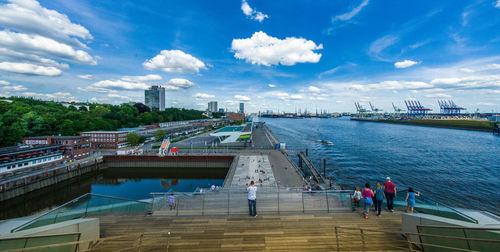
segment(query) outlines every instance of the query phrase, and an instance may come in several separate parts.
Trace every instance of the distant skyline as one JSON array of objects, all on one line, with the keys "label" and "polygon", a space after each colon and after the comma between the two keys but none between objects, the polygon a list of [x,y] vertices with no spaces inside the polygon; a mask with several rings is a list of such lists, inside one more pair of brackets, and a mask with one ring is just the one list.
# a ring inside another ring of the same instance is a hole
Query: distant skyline
[{"label": "distant skyline", "polygon": [[367,108],[369,100],[378,108],[391,112],[393,103],[402,109],[406,99],[416,99],[435,112],[439,111],[437,99],[451,99],[471,113],[478,109],[483,112],[500,112],[500,0],[452,1],[439,0],[405,1],[344,0],[290,1],[239,0],[229,1],[118,1],[20,0],[0,1],[0,96],[22,96],[61,101],[84,101],[117,104],[130,101],[144,102],[144,90],[153,85],[165,86],[166,92],[166,106],[191,108],[205,110],[209,101],[218,101],[218,107],[238,111],[240,102],[245,102],[245,112],[267,111],[324,110],[331,112],[355,111],[354,102],[359,102]]}]

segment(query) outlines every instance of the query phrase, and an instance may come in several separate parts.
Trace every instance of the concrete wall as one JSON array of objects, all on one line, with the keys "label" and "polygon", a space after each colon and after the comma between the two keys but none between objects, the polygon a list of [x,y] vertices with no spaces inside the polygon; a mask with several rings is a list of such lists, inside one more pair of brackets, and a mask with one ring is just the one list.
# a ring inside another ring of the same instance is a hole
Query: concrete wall
[{"label": "concrete wall", "polygon": [[163,157],[155,156],[104,156],[104,161],[106,166],[111,168],[115,167],[132,168],[176,168],[174,169],[183,168],[218,168],[227,170],[230,166],[235,156],[167,156]]}]

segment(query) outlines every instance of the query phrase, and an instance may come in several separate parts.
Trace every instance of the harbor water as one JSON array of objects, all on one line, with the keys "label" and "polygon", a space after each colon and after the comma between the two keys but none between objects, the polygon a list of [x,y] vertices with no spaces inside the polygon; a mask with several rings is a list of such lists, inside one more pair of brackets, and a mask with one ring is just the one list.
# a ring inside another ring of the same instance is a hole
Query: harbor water
[{"label": "harbor water", "polygon": [[[318,118],[298,119],[274,118],[261,118],[281,141],[285,142],[290,156],[296,158],[298,152],[308,149],[310,158],[316,167],[320,167],[320,159],[326,159],[327,176],[331,176],[337,184],[347,189],[352,189],[356,186],[362,188],[367,181],[374,186],[375,182],[384,182],[385,177],[390,176],[400,190],[412,187],[426,196],[448,205],[457,207],[484,210],[499,214],[500,196],[498,186],[500,182],[500,137],[487,132],[483,132],[369,122],[352,121],[345,117],[322,119]],[[320,140],[332,141],[333,145],[329,147]]]}]

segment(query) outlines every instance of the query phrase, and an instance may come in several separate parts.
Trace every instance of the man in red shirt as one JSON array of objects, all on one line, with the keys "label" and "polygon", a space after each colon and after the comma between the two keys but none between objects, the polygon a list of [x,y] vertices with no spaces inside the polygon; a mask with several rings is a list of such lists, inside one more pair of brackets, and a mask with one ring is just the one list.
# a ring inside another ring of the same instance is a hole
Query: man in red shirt
[{"label": "man in red shirt", "polygon": [[394,196],[395,198],[397,193],[396,186],[393,182],[391,182],[391,177],[386,177],[386,182],[383,183],[384,191],[387,201],[387,210],[393,212],[393,204]]}]

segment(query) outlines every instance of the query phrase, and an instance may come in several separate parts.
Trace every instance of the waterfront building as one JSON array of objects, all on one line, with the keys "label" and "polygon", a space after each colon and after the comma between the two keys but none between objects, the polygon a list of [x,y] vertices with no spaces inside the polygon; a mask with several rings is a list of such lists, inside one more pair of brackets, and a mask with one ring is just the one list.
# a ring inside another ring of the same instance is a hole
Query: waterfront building
[{"label": "waterfront building", "polygon": [[219,108],[218,111],[220,113],[224,113],[225,112],[223,108]]},{"label": "waterfront building", "polygon": [[0,173],[10,172],[31,167],[37,166],[62,160],[64,155],[65,147],[64,145],[55,145],[43,146],[31,147],[26,145],[24,146],[15,146],[0,148]]},{"label": "waterfront building", "polygon": [[228,119],[228,120],[233,121],[241,121],[245,120],[245,115],[241,113],[237,113],[227,112],[226,115]]},{"label": "waterfront building", "polygon": [[210,101],[208,104],[208,112],[210,113],[214,113],[218,111],[218,106],[217,101]]},{"label": "waterfront building", "polygon": [[36,137],[27,137],[23,139],[23,144],[28,145],[51,145],[56,144],[65,146],[64,157],[70,159],[81,159],[89,156],[91,151],[91,144],[89,136],[38,136]]},{"label": "waterfront building", "polygon": [[240,103],[239,106],[239,113],[244,113],[242,114],[246,113],[244,111],[244,103]]},{"label": "waterfront building", "polygon": [[146,90],[145,91],[145,105],[149,107],[152,111],[155,110],[164,111],[165,109],[165,88],[160,86],[153,86]]},{"label": "waterfront building", "polygon": [[81,132],[80,135],[82,136],[86,136],[90,137],[91,146],[95,149],[114,149],[121,148],[127,146],[128,142],[127,143],[126,135],[130,132],[124,131],[91,131],[87,132]]}]

